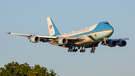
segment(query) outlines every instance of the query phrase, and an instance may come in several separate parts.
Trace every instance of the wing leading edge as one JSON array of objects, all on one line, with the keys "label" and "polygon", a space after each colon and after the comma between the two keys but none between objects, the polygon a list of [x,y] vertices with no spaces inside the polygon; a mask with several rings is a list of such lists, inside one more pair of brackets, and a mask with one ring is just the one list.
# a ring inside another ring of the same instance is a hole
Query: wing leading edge
[{"label": "wing leading edge", "polygon": [[129,38],[121,38],[117,39],[107,39],[107,41],[111,40],[116,41],[125,40],[129,40]]},{"label": "wing leading edge", "polygon": [[36,35],[26,34],[14,33],[9,32],[6,34],[18,35],[18,36],[31,37],[31,36],[34,37],[35,36],[40,38],[53,39],[59,39],[64,38],[68,40],[84,40],[84,38],[72,37],[64,37],[52,36],[48,36]]},{"label": "wing leading edge", "polygon": [[6,34],[11,34],[15,35],[28,37],[32,36],[36,36],[42,38],[53,39],[57,39],[57,37],[48,36],[36,35],[25,34],[13,33],[9,32]]}]

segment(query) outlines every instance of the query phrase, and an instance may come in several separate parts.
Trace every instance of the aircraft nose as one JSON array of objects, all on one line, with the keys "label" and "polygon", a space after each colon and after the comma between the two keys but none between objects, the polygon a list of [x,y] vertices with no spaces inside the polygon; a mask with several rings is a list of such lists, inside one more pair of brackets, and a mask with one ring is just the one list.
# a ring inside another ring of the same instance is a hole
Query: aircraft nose
[{"label": "aircraft nose", "polygon": [[114,31],[114,28],[110,25],[111,30]]},{"label": "aircraft nose", "polygon": [[109,24],[110,28],[109,30],[110,32],[109,36],[111,36],[113,34],[114,30],[114,28],[110,25]]},{"label": "aircraft nose", "polygon": [[113,33],[114,29],[110,24],[110,31],[111,29]]},{"label": "aircraft nose", "polygon": [[108,37],[109,37],[113,34],[114,30],[114,28],[107,22],[105,22],[104,25],[108,32],[109,33],[105,35]]}]

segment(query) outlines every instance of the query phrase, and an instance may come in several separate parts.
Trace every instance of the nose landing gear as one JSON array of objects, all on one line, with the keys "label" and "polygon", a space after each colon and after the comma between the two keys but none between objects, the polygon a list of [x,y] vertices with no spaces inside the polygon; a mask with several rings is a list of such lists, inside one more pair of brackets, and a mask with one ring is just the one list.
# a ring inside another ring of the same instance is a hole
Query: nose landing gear
[{"label": "nose landing gear", "polygon": [[106,43],[107,38],[103,38],[102,46],[103,45],[107,45],[107,41]]}]

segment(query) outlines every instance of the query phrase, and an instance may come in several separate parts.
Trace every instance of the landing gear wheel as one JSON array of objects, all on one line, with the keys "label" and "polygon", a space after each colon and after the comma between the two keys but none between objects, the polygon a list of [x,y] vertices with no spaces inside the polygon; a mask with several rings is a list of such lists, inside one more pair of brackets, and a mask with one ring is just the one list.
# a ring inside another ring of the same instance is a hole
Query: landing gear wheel
[{"label": "landing gear wheel", "polygon": [[77,49],[75,49],[75,52],[77,52]]},{"label": "landing gear wheel", "polygon": [[68,52],[70,52],[70,49],[68,49]]},{"label": "landing gear wheel", "polygon": [[93,53],[93,50],[91,50],[90,53]]},{"label": "landing gear wheel", "polygon": [[90,53],[95,53],[95,47],[92,47]]},{"label": "landing gear wheel", "polygon": [[93,50],[91,50],[90,53],[95,53],[95,51]]},{"label": "landing gear wheel", "polygon": [[79,51],[82,52],[82,49]]},{"label": "landing gear wheel", "polygon": [[95,53],[95,50],[93,50],[93,53]]},{"label": "landing gear wheel", "polygon": [[72,52],[72,49],[68,49],[68,52]]},{"label": "landing gear wheel", "polygon": [[92,49],[95,50],[95,47]]},{"label": "landing gear wheel", "polygon": [[73,52],[77,52],[77,49],[73,49]]},{"label": "landing gear wheel", "polygon": [[85,52],[86,50],[85,49],[81,49],[80,52]]},{"label": "landing gear wheel", "polygon": [[85,50],[84,48],[83,52],[87,51]]},{"label": "landing gear wheel", "polygon": [[80,52],[83,52],[83,49],[81,49]]},{"label": "landing gear wheel", "polygon": [[73,49],[73,53],[75,50],[76,49]]}]

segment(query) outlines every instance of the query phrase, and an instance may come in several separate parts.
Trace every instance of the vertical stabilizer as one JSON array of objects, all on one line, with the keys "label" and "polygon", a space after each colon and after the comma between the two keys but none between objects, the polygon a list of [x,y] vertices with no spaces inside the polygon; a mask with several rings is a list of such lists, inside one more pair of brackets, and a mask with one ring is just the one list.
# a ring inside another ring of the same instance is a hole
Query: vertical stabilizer
[{"label": "vertical stabilizer", "polygon": [[60,34],[58,30],[50,17],[47,17],[47,20],[49,32],[50,36],[55,36],[60,35]]}]

